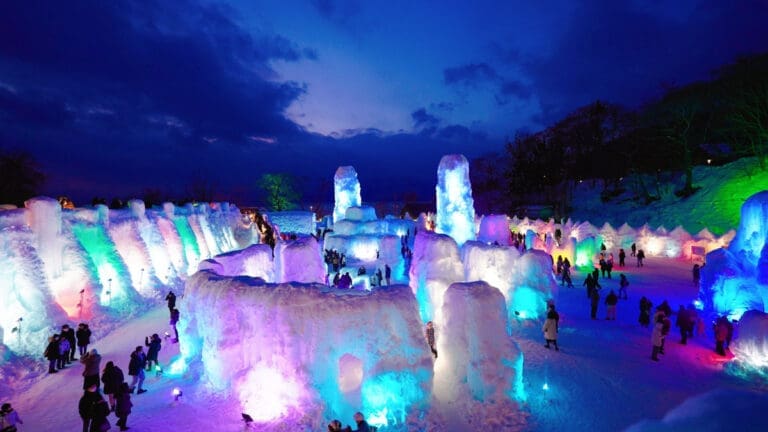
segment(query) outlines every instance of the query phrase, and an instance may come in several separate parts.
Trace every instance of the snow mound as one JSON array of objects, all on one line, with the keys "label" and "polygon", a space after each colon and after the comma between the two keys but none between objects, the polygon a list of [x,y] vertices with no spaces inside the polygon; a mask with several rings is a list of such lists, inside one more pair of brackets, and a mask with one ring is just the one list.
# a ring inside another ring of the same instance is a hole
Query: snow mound
[{"label": "snow mound", "polygon": [[638,423],[625,430],[628,432],[662,432],[695,431],[764,430],[768,429],[768,416],[758,414],[768,412],[768,395],[746,391],[719,389],[690,398],[677,407],[668,412],[662,420],[646,420]]}]

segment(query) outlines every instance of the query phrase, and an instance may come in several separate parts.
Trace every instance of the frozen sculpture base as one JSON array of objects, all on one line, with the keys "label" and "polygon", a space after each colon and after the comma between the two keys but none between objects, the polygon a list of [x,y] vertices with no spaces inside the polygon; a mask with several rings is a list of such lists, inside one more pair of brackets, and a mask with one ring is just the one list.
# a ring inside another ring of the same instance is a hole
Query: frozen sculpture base
[{"label": "frozen sculpture base", "polygon": [[[294,283],[270,284],[259,278],[219,275],[214,270],[244,269],[249,261],[237,253],[217,257],[186,281],[187,313],[180,326],[182,364],[202,371],[202,380],[212,389],[239,400],[243,411],[252,417],[261,430],[284,430],[287,424],[298,430],[324,430],[330,418],[349,418],[358,410],[365,412],[371,424],[396,426],[393,430],[446,430],[446,422],[433,405],[447,402],[462,415],[481,423],[483,410],[495,404],[509,405],[509,412],[517,412],[516,400],[522,396],[522,355],[513,342],[499,343],[499,334],[505,334],[508,323],[504,297],[500,291],[484,283],[456,284],[447,288],[446,301],[440,309],[451,327],[436,327],[440,358],[435,362],[425,341],[417,301],[410,287],[403,285],[377,288],[371,291],[340,291],[323,285]],[[510,414],[510,419],[494,419],[504,429],[520,418]],[[468,374],[474,377],[468,383],[460,378]]]}]

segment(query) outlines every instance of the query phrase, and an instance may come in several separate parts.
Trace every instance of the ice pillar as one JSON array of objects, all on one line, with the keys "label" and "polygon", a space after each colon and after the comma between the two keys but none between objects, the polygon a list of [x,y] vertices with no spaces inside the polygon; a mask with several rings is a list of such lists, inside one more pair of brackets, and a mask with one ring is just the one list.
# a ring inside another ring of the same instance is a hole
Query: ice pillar
[{"label": "ice pillar", "polygon": [[436,219],[436,232],[449,235],[456,241],[459,246],[463,245],[466,241],[475,239],[475,214],[470,181],[468,161],[463,155],[446,155],[441,159],[438,169],[438,183],[436,187],[437,214]]},{"label": "ice pillar", "polygon": [[334,213],[334,222],[344,219],[347,209],[352,206],[361,206],[361,193],[360,186],[355,169],[351,166],[343,166],[338,168],[334,176],[334,196],[335,200]]}]

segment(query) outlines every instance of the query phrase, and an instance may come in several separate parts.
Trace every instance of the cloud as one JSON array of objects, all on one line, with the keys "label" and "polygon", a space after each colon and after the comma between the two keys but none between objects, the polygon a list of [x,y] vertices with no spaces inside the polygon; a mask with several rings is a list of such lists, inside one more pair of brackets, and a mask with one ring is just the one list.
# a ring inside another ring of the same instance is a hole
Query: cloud
[{"label": "cloud", "polygon": [[498,81],[501,78],[496,72],[494,68],[485,63],[471,63],[465,65],[444,69],[443,74],[444,83],[448,85],[460,84],[465,85],[470,87],[474,87],[481,83]]},{"label": "cloud", "polygon": [[414,126],[417,128],[426,127],[432,127],[436,126],[440,123],[440,119],[435,116],[428,113],[425,108],[421,108],[411,113],[411,116],[414,122]]}]

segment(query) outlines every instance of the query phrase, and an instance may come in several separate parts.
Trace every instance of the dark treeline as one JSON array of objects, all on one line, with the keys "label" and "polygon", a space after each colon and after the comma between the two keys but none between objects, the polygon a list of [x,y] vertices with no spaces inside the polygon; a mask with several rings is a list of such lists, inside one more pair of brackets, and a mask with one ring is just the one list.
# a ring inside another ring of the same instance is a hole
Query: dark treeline
[{"label": "dark treeline", "polygon": [[768,53],[744,58],[713,72],[711,79],[679,87],[667,87],[660,98],[633,110],[599,100],[577,109],[543,131],[517,134],[501,154],[492,154],[473,160],[470,169],[476,204],[480,213],[517,213],[524,205],[537,204],[551,207],[556,218],[568,215],[574,188],[580,181],[589,181],[601,188],[601,198],[606,202],[627,191],[637,202],[648,203],[660,198],[654,178],[664,172],[678,172],[684,175],[685,182],[674,194],[683,199],[697,192],[691,170],[694,166],[712,162],[721,164],[745,157],[757,157],[763,170],[768,156]]}]

